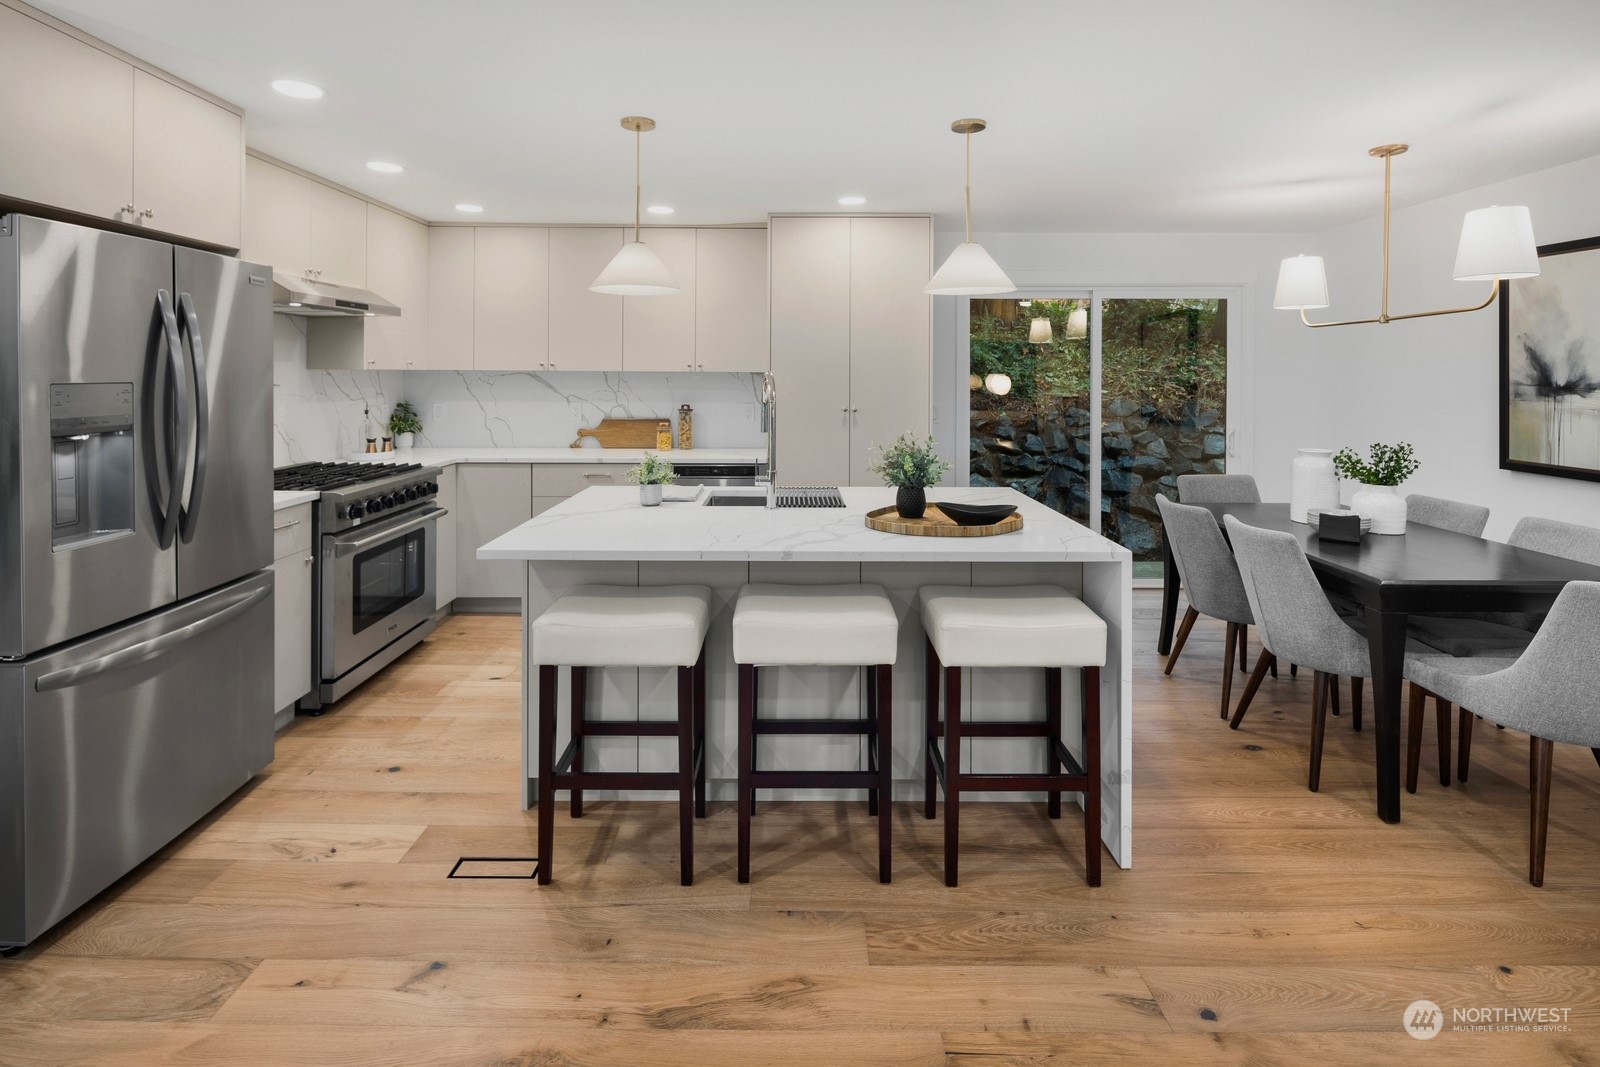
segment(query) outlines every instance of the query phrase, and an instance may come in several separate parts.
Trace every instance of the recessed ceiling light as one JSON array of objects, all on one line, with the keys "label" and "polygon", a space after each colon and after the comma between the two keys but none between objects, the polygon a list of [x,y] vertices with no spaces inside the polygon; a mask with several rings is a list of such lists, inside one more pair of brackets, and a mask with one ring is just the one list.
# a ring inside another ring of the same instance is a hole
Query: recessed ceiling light
[{"label": "recessed ceiling light", "polygon": [[481,213],[484,209],[481,205],[466,203],[455,204],[455,210],[466,213]]},{"label": "recessed ceiling light", "polygon": [[288,79],[280,79],[272,82],[271,86],[275,91],[292,98],[308,100],[318,99],[324,96],[325,92],[321,87],[301,81]]},{"label": "recessed ceiling light", "polygon": [[841,205],[854,206],[865,204],[867,202],[865,197],[857,196],[845,196],[839,198],[837,202]]},{"label": "recessed ceiling light", "polygon": [[403,172],[403,167],[396,163],[381,161],[369,161],[366,165],[368,169],[376,172],[392,174]]},{"label": "recessed ceiling light", "polygon": [[646,208],[649,213],[657,215],[670,215],[674,213],[674,208],[666,205],[653,205]]}]

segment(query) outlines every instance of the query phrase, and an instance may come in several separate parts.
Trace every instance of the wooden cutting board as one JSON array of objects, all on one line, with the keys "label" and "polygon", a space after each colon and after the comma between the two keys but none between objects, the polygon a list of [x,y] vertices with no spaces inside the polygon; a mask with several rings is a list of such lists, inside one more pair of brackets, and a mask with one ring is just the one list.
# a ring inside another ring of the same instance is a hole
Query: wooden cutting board
[{"label": "wooden cutting board", "polygon": [[922,518],[912,519],[899,517],[895,505],[870,511],[866,515],[866,525],[870,528],[889,533],[913,536],[951,537],[987,537],[1011,533],[1023,528],[1023,516],[1016,512],[997,523],[979,526],[961,526],[944,514],[936,504],[929,504]]},{"label": "wooden cutting board", "polygon": [[572,443],[571,448],[580,448],[584,446],[584,438],[595,438],[603,448],[657,449],[657,432],[660,422],[669,420],[646,418],[609,418],[603,418],[595,428],[579,428],[577,440]]}]

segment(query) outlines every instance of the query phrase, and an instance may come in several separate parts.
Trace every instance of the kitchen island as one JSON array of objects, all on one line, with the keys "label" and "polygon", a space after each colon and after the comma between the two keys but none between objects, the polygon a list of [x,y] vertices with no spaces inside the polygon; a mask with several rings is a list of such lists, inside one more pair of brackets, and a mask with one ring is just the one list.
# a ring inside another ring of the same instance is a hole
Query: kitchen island
[{"label": "kitchen island", "polygon": [[[1000,586],[1036,583],[1056,584],[1080,596],[1108,625],[1108,660],[1102,674],[1103,840],[1120,866],[1131,865],[1132,691],[1132,560],[1129,551],[1011,489],[930,488],[930,501],[1017,504],[1026,525],[1019,532],[993,537],[951,538],[898,536],[866,528],[865,512],[894,503],[894,489],[843,487],[844,508],[708,507],[704,498],[641,508],[635,487],[592,487],[479,548],[478,558],[527,561],[522,614],[532,620],[566,591],[584,584],[644,585],[703,584],[713,589],[713,616],[707,638],[707,762],[712,797],[733,799],[736,764],[736,671],[731,652],[732,602],[748,582],[811,584],[867,582],[884,586],[902,620],[894,681],[894,772],[897,800],[922,798],[924,638],[916,596],[920,587],[933,584]],[[857,668],[777,668],[762,676],[761,714],[859,717],[864,700]],[[667,669],[609,668],[591,677],[591,717],[625,720],[675,717],[675,673]],[[1042,717],[1044,671],[975,669],[963,691],[971,720]],[[762,765],[855,768],[866,766],[861,739],[835,735],[763,739]],[[589,741],[590,769],[669,771],[677,764],[673,738],[601,738]],[[992,739],[967,748],[962,762],[976,774],[1026,770],[1043,760],[1036,740]],[[537,717],[525,621],[523,674],[524,808],[536,797]],[[1063,710],[1065,743],[1077,753],[1081,734],[1075,684],[1067,683]],[[559,707],[568,707],[566,671],[562,673]],[[568,743],[564,714],[556,751]],[[813,794],[796,791],[777,795],[808,800]],[[1027,795],[1005,794],[994,799],[1023,800]]]}]

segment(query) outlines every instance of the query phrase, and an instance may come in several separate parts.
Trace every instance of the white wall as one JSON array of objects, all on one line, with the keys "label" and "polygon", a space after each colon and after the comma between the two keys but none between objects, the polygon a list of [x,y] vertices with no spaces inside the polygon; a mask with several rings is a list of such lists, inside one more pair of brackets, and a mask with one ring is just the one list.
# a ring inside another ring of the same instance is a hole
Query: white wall
[{"label": "white wall", "polygon": [[[1600,484],[1498,469],[1498,311],[1494,306],[1483,311],[1434,319],[1322,330],[1338,414],[1336,443],[1363,449],[1372,442],[1406,440],[1415,445],[1422,467],[1405,489],[1484,504],[1493,510],[1486,536],[1503,540],[1519,517],[1532,514],[1600,526]],[[1600,235],[1600,156],[1393,212],[1390,313],[1428,310],[1478,303],[1488,283],[1458,283],[1451,276],[1463,211],[1495,204],[1526,204],[1531,210],[1536,237],[1541,245]],[[1314,250],[1325,256],[1332,306],[1316,315],[1333,319],[1376,315],[1381,287],[1381,215],[1323,234]],[[1405,158],[1401,156],[1395,171],[1396,190],[1403,189]]]}]

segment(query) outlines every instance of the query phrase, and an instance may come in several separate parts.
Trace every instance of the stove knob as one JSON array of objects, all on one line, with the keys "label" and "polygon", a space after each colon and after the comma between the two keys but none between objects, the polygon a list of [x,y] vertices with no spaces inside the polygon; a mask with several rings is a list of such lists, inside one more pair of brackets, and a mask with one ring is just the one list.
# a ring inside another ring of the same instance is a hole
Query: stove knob
[{"label": "stove knob", "polygon": [[369,514],[375,514],[384,508],[384,502],[378,498],[371,498],[366,503],[366,512]]},{"label": "stove knob", "polygon": [[427,494],[432,495],[437,494],[439,490],[437,483],[431,481],[424,484],[423,488]]},{"label": "stove knob", "polygon": [[389,493],[384,498],[385,506],[389,508],[395,507],[404,502],[402,496],[397,493]]},{"label": "stove knob", "polygon": [[415,487],[407,487],[404,493],[406,501],[413,501],[419,498],[419,490]]},{"label": "stove knob", "polygon": [[347,510],[347,517],[351,519],[359,519],[363,517],[365,513],[365,508],[362,502],[355,502],[350,504]]}]

